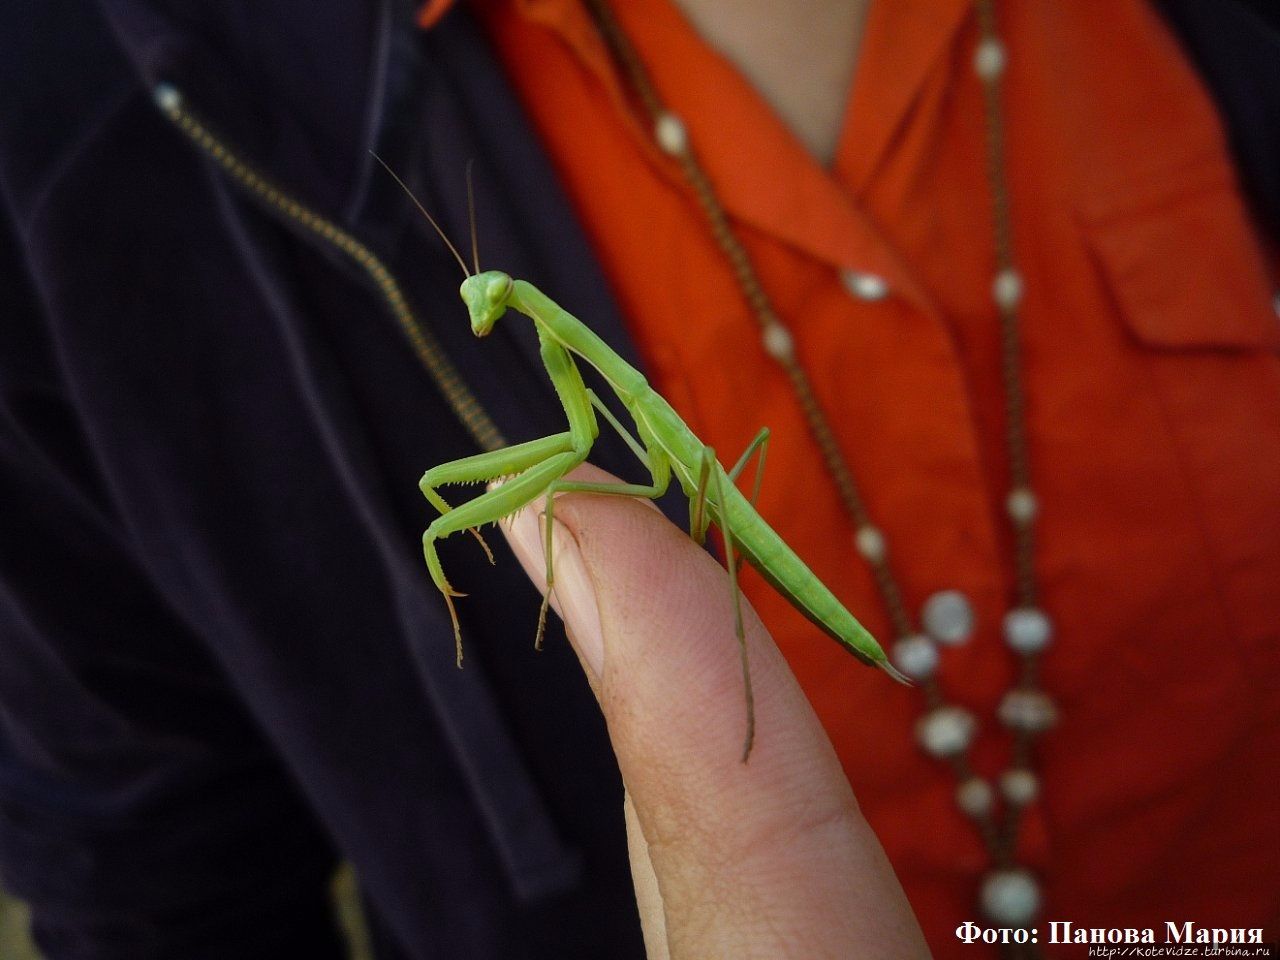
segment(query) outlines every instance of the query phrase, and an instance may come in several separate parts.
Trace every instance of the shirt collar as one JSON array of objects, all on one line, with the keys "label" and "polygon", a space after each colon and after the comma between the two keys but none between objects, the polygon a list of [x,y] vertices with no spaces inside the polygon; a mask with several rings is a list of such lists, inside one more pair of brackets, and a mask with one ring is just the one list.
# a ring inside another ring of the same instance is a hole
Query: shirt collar
[{"label": "shirt collar", "polygon": [[947,55],[961,26],[966,22],[974,0],[872,0],[864,28],[864,36],[875,40],[863,44],[851,97],[847,109],[844,137],[838,152],[838,169],[858,193],[865,191],[932,71],[955,69]]},{"label": "shirt collar", "polygon": [[[867,189],[932,71],[956,69],[947,54],[972,8],[972,0],[873,0],[865,27],[863,44],[837,157],[832,171],[823,171],[734,66],[700,41],[668,0],[632,0],[613,9],[644,58],[646,41],[681,45],[672,56],[646,63],[664,101],[686,121],[701,164],[705,167],[727,212],[738,222],[767,233],[811,257],[839,269],[854,269],[884,276],[903,295],[926,307],[929,300],[881,236],[856,198]],[[553,30],[609,97],[660,175],[683,188],[683,177],[675,163],[660,153],[635,107],[590,14],[580,0],[476,0],[508,7],[511,13]],[[756,104],[755,109],[725,113],[716,107],[727,89],[738,102]],[[761,182],[785,183],[785,189],[758,190]],[[441,0],[430,0],[428,7],[440,6]]]}]

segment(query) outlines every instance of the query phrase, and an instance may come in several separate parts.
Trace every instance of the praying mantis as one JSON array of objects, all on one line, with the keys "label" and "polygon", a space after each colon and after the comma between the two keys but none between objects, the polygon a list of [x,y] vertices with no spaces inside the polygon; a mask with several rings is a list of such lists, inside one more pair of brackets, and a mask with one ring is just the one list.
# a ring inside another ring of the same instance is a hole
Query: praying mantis
[{"label": "praying mantis", "polygon": [[[578,493],[655,499],[665,494],[674,476],[690,503],[690,536],[701,545],[711,523],[721,531],[734,607],[734,623],[745,689],[747,720],[742,759],[749,757],[755,737],[754,706],[737,574],[738,553],[798,611],[858,659],[906,683],[877,642],[755,510],[769,439],[769,430],[763,428],[729,471],[637,369],[626,362],[587,326],[532,285],[498,270],[480,271],[472,213],[473,272],[437,223],[414,197],[414,201],[459,262],[466,277],[459,288],[475,337],[486,337],[510,308],[533,321],[539,340],[541,358],[568,421],[567,431],[449,462],[427,470],[419,483],[424,496],[440,513],[423,534],[424,555],[431,578],[444,597],[453,627],[458,665],[462,663],[461,631],[453,600],[460,596],[443,572],[435,543],[455,532],[470,531],[494,562],[478,527],[510,516],[544,496],[546,590],[539,613],[535,646],[541,646],[549,601],[555,586],[552,547],[555,499],[559,494]],[[620,435],[650,475],[650,483],[596,483],[564,479],[566,474],[586,460],[599,433],[598,413]],[[584,382],[577,361],[595,368],[634,423],[634,436]],[[487,491],[455,508],[437,492],[444,485],[490,482]],[[736,480],[754,455],[757,467],[750,500],[737,489]],[[413,199],[405,183],[387,166],[388,171]]]}]

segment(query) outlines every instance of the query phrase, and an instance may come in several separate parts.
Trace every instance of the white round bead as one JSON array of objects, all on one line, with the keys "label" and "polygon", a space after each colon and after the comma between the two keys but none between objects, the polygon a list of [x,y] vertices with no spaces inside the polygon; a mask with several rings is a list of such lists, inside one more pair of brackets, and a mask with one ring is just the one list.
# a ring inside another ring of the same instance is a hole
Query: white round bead
[{"label": "white round bead", "polygon": [[846,289],[851,295],[860,300],[871,302],[884,299],[889,294],[889,287],[887,281],[879,275],[850,269],[841,270],[841,280]]},{"label": "white round bead", "polygon": [[983,882],[980,895],[982,909],[988,918],[1000,924],[1017,927],[1025,926],[1035,918],[1040,906],[1039,884],[1029,872],[1022,869],[1013,868],[997,870],[989,873]]},{"label": "white round bead", "polygon": [[1006,63],[1005,49],[1000,40],[990,37],[982,40],[976,47],[973,60],[974,69],[978,76],[985,80],[992,80],[998,77],[1003,73]]},{"label": "white round bead", "polygon": [[1009,691],[1002,700],[996,712],[1001,722],[1012,729],[1034,732],[1043,731],[1053,726],[1057,719],[1057,710],[1051,699],[1041,691],[1035,690],[1018,689]]},{"label": "white round bead", "polygon": [[1022,279],[1019,273],[1010,267],[998,272],[993,280],[992,295],[997,305],[1005,309],[1012,309],[1018,305],[1022,296]]},{"label": "white round bead", "polygon": [[960,809],[968,816],[976,818],[986,815],[992,808],[994,801],[994,791],[990,785],[985,779],[975,776],[960,783],[957,788],[956,795],[956,802]]},{"label": "white round bead", "polygon": [[972,714],[960,707],[938,707],[921,717],[917,723],[916,732],[919,743],[926,752],[935,757],[947,757],[963,752],[969,745],[976,729],[976,721]]},{"label": "white round bead", "polygon": [[1006,502],[1006,510],[1011,520],[1022,527],[1029,524],[1034,520],[1038,513],[1038,501],[1032,490],[1026,487],[1015,487],[1009,492]]},{"label": "white round bead", "polygon": [[933,594],[926,600],[922,612],[922,621],[927,633],[939,643],[952,646],[965,643],[971,637],[974,627],[974,613],[971,603],[962,592],[955,590],[945,590]]},{"label": "white round bead", "polygon": [[788,330],[780,323],[774,321],[769,323],[763,328],[762,340],[765,351],[773,358],[780,361],[790,359],[794,354],[794,341]]},{"label": "white round bead", "polygon": [[681,119],[676,115],[668,111],[664,111],[655,119],[654,132],[655,139],[661,149],[666,153],[673,156],[682,156],[688,151],[688,137],[686,129]]},{"label": "white round bead", "polygon": [[1033,607],[1022,607],[1009,610],[1004,619],[1004,636],[1007,643],[1014,651],[1024,654],[1036,653],[1047,647],[1053,637],[1052,624],[1043,611]]},{"label": "white round bead", "polygon": [[937,647],[928,636],[917,634],[895,642],[892,652],[894,663],[902,673],[915,680],[924,680],[932,676],[938,665],[939,657]]},{"label": "white round bead", "polygon": [[875,525],[865,524],[858,528],[855,535],[855,543],[858,551],[868,562],[877,563],[883,561],[887,552],[887,547],[885,539],[881,531]]},{"label": "white round bead", "polygon": [[153,91],[154,100],[158,107],[166,114],[172,114],[181,108],[182,97],[176,88],[167,83],[161,83],[156,86]]},{"label": "white round bead", "polygon": [[1024,769],[1013,769],[1007,771],[1001,776],[1000,785],[1002,794],[1010,804],[1021,807],[1032,803],[1038,794],[1038,779],[1032,771]]}]

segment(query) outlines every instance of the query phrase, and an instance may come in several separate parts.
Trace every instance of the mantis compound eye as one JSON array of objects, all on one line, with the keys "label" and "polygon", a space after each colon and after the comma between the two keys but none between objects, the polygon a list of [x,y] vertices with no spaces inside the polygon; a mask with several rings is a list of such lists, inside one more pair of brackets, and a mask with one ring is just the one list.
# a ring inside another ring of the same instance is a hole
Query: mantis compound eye
[{"label": "mantis compound eye", "polygon": [[488,286],[486,293],[488,301],[492,304],[497,304],[505,301],[513,286],[513,280],[509,275],[500,274],[493,277]]}]

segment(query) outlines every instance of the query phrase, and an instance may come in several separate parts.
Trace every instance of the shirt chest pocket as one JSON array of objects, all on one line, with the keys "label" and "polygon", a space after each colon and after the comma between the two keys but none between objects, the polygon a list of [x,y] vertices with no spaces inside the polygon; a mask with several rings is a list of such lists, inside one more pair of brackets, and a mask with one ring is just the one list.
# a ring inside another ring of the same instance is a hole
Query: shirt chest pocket
[{"label": "shirt chest pocket", "polygon": [[1154,201],[1110,215],[1082,218],[1087,241],[1115,307],[1134,379],[1130,391],[1147,391],[1159,407],[1165,435],[1181,475],[1167,481],[1187,484],[1223,601],[1225,623],[1255,656],[1275,662],[1253,664],[1274,671],[1280,664],[1275,652],[1280,609],[1280,382],[1280,320],[1276,313],[1273,284],[1256,236],[1228,174],[1186,188],[1163,191]]},{"label": "shirt chest pocket", "polygon": [[1253,232],[1232,185],[1225,183],[1213,187],[1173,192],[1168,200],[1154,202],[1135,212],[1084,219],[1085,230],[1130,334],[1139,343],[1156,351],[1275,351],[1280,348],[1280,319],[1276,314],[1274,292]]}]

